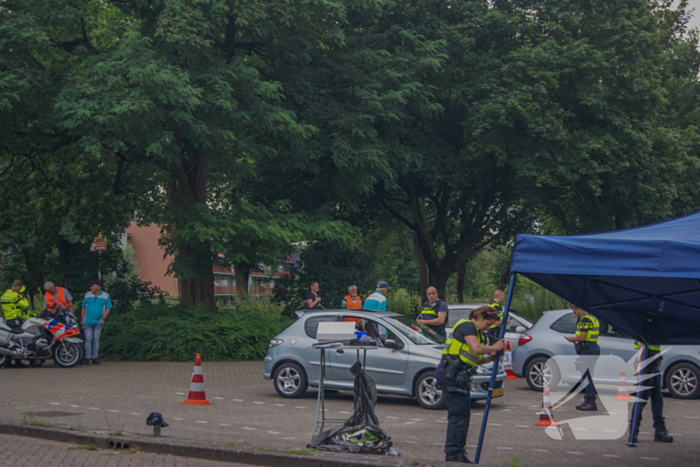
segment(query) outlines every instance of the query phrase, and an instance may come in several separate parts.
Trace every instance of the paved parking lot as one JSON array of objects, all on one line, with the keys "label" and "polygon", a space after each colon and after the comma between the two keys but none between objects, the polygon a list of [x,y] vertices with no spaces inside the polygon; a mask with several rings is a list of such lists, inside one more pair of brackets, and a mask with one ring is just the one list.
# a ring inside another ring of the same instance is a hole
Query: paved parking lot
[{"label": "paved parking lot", "polygon": [[[144,422],[151,411],[160,411],[171,425],[162,432],[167,436],[211,441],[245,443],[255,446],[301,448],[305,446],[314,424],[317,392],[311,388],[304,399],[280,399],[269,381],[262,379],[263,366],[261,362],[231,363],[203,362],[206,395],[215,405],[197,407],[178,404],[187,397],[192,367],[189,363],[149,363],[106,362],[102,365],[61,369],[49,364],[39,369],[0,369],[1,418],[19,422],[28,411],[33,411],[35,419],[91,431],[148,434],[151,430]],[[700,400],[683,401],[665,397],[665,410],[669,430],[677,440],[671,444],[652,443],[651,418],[647,407],[637,448],[626,447],[626,438],[598,441],[575,439],[575,435],[599,430],[611,437],[619,436],[619,425],[597,423],[587,428],[563,426],[563,440],[554,440],[545,433],[543,428],[534,426],[543,396],[528,389],[523,379],[507,382],[505,396],[494,400],[487,430],[481,465],[501,466],[515,456],[521,457],[520,466],[537,465],[553,465],[590,466],[592,460],[597,465],[643,466],[648,465],[684,466],[700,464]],[[401,397],[380,397],[376,410],[382,425],[406,457],[413,456],[428,460],[441,460],[446,424],[446,411],[425,411],[410,399]],[[327,396],[328,417],[348,417],[352,409],[352,394],[341,392]],[[483,402],[473,405],[472,424],[468,440],[469,454],[473,456],[483,413]],[[573,407],[580,402],[578,397],[554,412],[555,421],[589,416],[576,411]],[[599,412],[594,416],[605,416],[606,412]]]}]

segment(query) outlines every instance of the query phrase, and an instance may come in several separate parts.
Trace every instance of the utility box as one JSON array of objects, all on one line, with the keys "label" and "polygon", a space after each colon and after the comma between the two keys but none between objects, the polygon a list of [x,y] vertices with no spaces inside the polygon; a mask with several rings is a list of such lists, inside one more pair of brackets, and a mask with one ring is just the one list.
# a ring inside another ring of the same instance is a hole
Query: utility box
[{"label": "utility box", "polygon": [[317,338],[319,342],[328,342],[349,341],[355,339],[355,322],[319,322],[318,325],[316,338]]}]

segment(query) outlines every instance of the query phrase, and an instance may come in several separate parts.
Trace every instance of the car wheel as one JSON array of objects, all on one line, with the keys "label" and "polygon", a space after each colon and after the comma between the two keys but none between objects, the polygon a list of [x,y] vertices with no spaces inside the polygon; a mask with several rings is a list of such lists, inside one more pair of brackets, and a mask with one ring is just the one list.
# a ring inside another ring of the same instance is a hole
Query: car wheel
[{"label": "car wheel", "polygon": [[557,386],[560,380],[559,370],[555,362],[548,357],[544,356],[532,359],[526,366],[525,377],[527,382],[531,389],[538,391],[543,391],[545,387],[553,387]]},{"label": "car wheel", "polygon": [[435,376],[435,372],[431,370],[424,373],[417,379],[415,386],[415,392],[418,403],[424,408],[433,410],[445,408],[446,400],[446,393],[441,389]]},{"label": "car wheel", "polygon": [[308,387],[306,372],[298,363],[288,362],[281,365],[276,371],[274,377],[274,382],[275,388],[279,395],[285,398],[297,398],[302,396],[306,391]]},{"label": "car wheel", "polygon": [[672,366],[666,373],[666,386],[673,397],[681,399],[692,399],[697,398],[700,394],[700,369],[694,364],[687,362],[682,362]]}]

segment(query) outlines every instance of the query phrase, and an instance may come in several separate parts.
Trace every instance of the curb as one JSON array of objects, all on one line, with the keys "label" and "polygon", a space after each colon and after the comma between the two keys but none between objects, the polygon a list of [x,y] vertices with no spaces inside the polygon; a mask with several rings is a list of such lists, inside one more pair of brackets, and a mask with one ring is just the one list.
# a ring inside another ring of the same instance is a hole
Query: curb
[{"label": "curb", "polygon": [[[73,444],[94,446],[101,449],[128,449],[137,447],[146,453],[165,454],[176,456],[270,467],[364,467],[368,466],[391,467],[404,466],[410,463],[408,459],[370,455],[317,452],[310,456],[288,454],[273,452],[261,452],[248,449],[226,448],[219,445],[192,442],[164,437],[158,439],[150,438],[138,438],[112,437],[104,435],[33,426],[27,426],[14,423],[0,422],[0,434],[31,437]],[[447,463],[422,461],[414,465],[430,465],[437,467]]]}]

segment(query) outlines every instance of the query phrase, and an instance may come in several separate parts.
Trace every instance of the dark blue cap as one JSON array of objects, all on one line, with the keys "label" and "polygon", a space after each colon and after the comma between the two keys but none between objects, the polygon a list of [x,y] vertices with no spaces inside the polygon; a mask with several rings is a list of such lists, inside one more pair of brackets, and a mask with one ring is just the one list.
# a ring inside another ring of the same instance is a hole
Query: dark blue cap
[{"label": "dark blue cap", "polygon": [[379,281],[377,285],[377,288],[382,288],[391,289],[387,283],[388,282],[383,281]]}]

